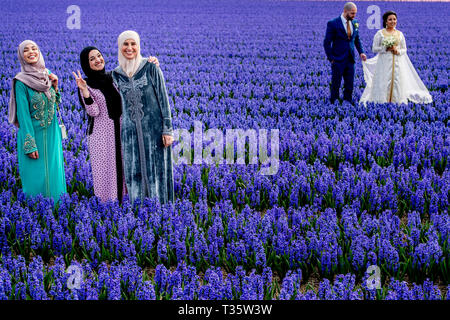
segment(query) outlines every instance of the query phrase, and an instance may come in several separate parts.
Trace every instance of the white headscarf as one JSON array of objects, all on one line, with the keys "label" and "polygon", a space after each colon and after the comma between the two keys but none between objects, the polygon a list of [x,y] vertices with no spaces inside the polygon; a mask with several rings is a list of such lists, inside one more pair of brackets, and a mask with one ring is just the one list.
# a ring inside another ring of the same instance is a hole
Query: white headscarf
[{"label": "white headscarf", "polygon": [[[130,30],[128,30],[121,33],[118,38],[118,56],[119,64],[122,69],[129,77],[133,76],[139,67],[142,60],[143,59],[140,52],[140,38],[137,32]],[[133,39],[137,44],[138,50],[137,54],[135,58],[130,60],[125,57],[122,53],[122,49],[123,43],[128,39]]]}]

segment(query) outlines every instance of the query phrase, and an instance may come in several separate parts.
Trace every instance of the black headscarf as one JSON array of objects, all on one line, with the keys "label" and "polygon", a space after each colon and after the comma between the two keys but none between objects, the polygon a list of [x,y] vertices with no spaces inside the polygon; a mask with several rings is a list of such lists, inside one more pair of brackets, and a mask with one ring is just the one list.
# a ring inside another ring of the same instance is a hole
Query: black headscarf
[{"label": "black headscarf", "polygon": [[110,72],[105,72],[105,68],[99,71],[91,70],[89,63],[89,53],[93,50],[99,50],[95,47],[91,46],[88,46],[81,51],[80,56],[80,63],[83,71],[87,78],[85,78],[88,86],[95,89],[99,89],[105,97],[109,118],[114,119],[119,119],[122,113],[121,99],[120,95],[116,89],[113,85],[113,80]]}]

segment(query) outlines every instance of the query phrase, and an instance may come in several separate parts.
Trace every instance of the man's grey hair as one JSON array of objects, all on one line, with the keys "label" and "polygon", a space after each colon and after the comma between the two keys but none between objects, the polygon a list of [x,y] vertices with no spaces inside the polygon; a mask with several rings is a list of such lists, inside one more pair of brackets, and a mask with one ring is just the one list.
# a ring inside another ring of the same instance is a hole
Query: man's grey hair
[{"label": "man's grey hair", "polygon": [[356,4],[353,2],[347,2],[344,6],[344,10],[349,11],[353,9],[354,8],[356,8]]}]

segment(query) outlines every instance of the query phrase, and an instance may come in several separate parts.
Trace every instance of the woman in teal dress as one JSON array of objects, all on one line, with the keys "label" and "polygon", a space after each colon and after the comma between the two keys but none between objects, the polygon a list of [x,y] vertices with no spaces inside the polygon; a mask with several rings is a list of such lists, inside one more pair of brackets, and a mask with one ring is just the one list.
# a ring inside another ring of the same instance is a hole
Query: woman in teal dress
[{"label": "woman in teal dress", "polygon": [[23,191],[28,196],[34,196],[40,194],[46,197],[50,197],[57,201],[62,194],[66,192],[66,182],[65,177],[61,130],[58,123],[56,106],[61,100],[58,88],[58,77],[45,68],[44,60],[37,44],[30,40],[25,40],[19,45],[18,56],[21,66],[21,71],[14,77],[11,92],[9,108],[9,121],[18,127],[17,140],[17,150],[19,170]]}]

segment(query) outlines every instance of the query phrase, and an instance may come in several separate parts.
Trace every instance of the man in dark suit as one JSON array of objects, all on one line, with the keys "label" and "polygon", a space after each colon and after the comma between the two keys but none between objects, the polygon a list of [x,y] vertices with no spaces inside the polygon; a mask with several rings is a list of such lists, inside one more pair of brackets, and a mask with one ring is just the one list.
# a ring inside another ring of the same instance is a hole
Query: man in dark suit
[{"label": "man in dark suit", "polygon": [[330,102],[333,103],[339,98],[339,90],[342,78],[344,78],[344,99],[353,104],[352,97],[355,66],[355,57],[354,48],[356,48],[361,58],[364,62],[367,58],[362,47],[359,35],[359,25],[355,19],[357,8],[353,2],[347,2],[344,7],[343,13],[337,18],[328,21],[324,44],[325,51],[328,59],[331,63],[332,75]]}]

